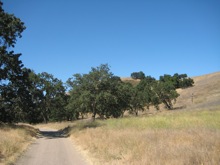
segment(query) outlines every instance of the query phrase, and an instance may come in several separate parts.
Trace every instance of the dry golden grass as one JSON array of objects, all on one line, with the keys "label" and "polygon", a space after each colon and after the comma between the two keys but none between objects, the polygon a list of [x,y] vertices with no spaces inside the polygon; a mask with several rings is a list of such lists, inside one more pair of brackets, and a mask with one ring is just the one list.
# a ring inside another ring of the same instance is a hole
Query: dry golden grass
[{"label": "dry golden grass", "polygon": [[[200,109],[205,107],[206,108],[210,109],[215,108],[215,107],[220,105],[220,72],[216,72],[216,73],[209,74],[201,76],[195,77],[193,77],[193,79],[195,83],[193,87],[185,89],[177,89],[177,91],[180,95],[181,96],[177,98],[177,103],[176,101],[175,107],[183,107],[186,109]],[[193,95],[193,101],[192,98],[192,93]]]},{"label": "dry golden grass", "polygon": [[27,125],[14,125],[0,124],[0,164],[13,164],[13,162],[17,159],[33,140],[36,136],[37,134],[37,130]]},{"label": "dry golden grass", "polygon": [[219,164],[220,160],[220,111],[214,111],[178,112],[148,117],[113,119],[102,121],[97,121],[94,123],[79,123],[72,129],[72,137],[77,144],[87,151],[93,164],[134,164],[132,165],[149,164],[153,165],[160,164],[167,164],[171,165],[182,164]]},{"label": "dry golden grass", "polygon": [[130,77],[126,77],[128,78],[121,78],[121,79],[123,82],[132,84],[134,86],[138,85],[140,81],[140,79],[133,79]]}]

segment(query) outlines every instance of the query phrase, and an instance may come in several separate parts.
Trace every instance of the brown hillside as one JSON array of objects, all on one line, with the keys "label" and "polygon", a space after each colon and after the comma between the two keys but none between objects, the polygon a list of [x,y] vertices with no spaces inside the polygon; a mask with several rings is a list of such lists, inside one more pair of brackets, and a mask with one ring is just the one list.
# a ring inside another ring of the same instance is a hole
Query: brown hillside
[{"label": "brown hillside", "polygon": [[185,89],[177,89],[177,91],[180,95],[177,100],[175,107],[184,107],[192,109],[198,109],[205,108],[212,109],[220,106],[220,72],[216,72],[216,73],[209,74],[195,77],[193,77],[193,79],[195,83],[193,87]]},{"label": "brown hillside", "polygon": [[[177,98],[177,102],[174,106],[175,109],[208,109],[213,109],[217,107],[220,107],[220,72],[215,72],[217,73],[213,73],[205,75],[194,77],[191,78],[195,81],[194,86],[186,89],[177,89],[177,92],[181,95]],[[135,80],[131,78],[122,78],[121,77],[122,81],[130,83],[134,85],[136,85],[141,81],[139,80]],[[163,106],[161,106],[161,109],[163,109]]]},{"label": "brown hillside", "polygon": [[130,78],[132,77],[128,77],[124,78],[121,78],[121,79],[123,82],[132,84],[134,86],[139,85],[137,84],[141,81],[139,79],[135,79],[137,80]]}]

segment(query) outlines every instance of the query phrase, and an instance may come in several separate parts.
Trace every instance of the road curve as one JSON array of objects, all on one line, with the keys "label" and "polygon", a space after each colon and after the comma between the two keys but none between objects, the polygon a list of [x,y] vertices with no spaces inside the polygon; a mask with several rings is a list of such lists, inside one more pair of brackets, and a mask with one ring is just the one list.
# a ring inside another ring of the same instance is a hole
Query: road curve
[{"label": "road curve", "polygon": [[27,151],[15,164],[16,165],[87,165],[88,163],[78,151],[74,148],[73,144],[70,139],[64,136],[59,132],[54,130],[48,130],[44,129],[46,130],[39,130],[41,131],[41,135],[30,147]]}]

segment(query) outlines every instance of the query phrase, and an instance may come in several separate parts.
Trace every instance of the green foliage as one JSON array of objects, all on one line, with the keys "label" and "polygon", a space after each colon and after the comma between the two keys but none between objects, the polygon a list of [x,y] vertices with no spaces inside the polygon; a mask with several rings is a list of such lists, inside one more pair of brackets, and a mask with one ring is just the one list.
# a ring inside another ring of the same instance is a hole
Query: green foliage
[{"label": "green foliage", "polygon": [[144,79],[145,78],[145,74],[141,71],[139,72],[135,72],[131,73],[131,77],[134,79]]},{"label": "green foliage", "polygon": [[[103,64],[96,68],[92,68],[88,74],[75,74],[73,78],[68,80],[67,83],[71,88],[70,96],[70,100],[68,106],[67,106],[70,111],[71,109],[73,113],[78,114],[92,113],[94,120],[96,115],[98,115],[103,118],[116,117],[120,117],[123,113],[127,106],[127,101],[128,97],[126,94],[126,90],[127,88],[123,86],[123,82],[121,81],[119,77],[114,76],[110,71],[108,64]],[[72,115],[75,116],[77,115]]]},{"label": "green foliage", "polygon": [[173,100],[175,102],[177,97],[180,95],[176,92],[176,91],[174,86],[173,86],[172,82],[166,81],[168,82],[164,82],[158,81],[158,82],[154,84],[153,88],[155,93],[158,98],[159,103],[163,103],[167,109],[173,109],[173,102],[172,104]]},{"label": "green foliage", "polygon": [[141,110],[143,111],[144,109],[144,104],[143,93],[138,90],[137,87],[132,87],[131,85],[130,90],[130,94],[131,96],[129,104],[129,111],[130,113],[134,113],[137,117],[138,114],[138,111]]},{"label": "green foliage", "polygon": [[102,118],[107,118],[112,117],[116,118],[122,116],[126,110],[133,114],[138,115],[139,110],[143,111],[145,107],[149,109],[150,106],[155,106],[158,110],[160,104],[163,103],[167,109],[173,109],[173,104],[176,100],[179,95],[176,91],[177,81],[182,83],[182,79],[173,79],[177,77],[174,77],[167,75],[162,76],[158,82],[154,77],[148,76],[144,77],[137,86],[132,86],[131,84],[122,82],[119,77],[115,76],[111,73],[107,64],[105,65],[101,65],[96,68],[92,68],[88,74],[75,74],[73,78],[70,78],[67,82],[70,88],[70,98],[67,107],[71,119],[77,119],[80,115],[83,116],[88,113],[92,113],[93,119],[97,114]]},{"label": "green foliage", "polygon": [[65,88],[61,80],[59,80],[52,75],[45,72],[44,72],[37,75],[32,74],[32,80],[35,86],[34,88],[35,92],[41,94],[37,96],[41,97],[35,99],[36,108],[37,106],[39,110],[40,109],[41,116],[43,117],[44,122],[48,122],[49,120],[60,121],[64,120],[66,117],[66,111],[64,107],[66,106],[67,102],[67,97],[65,93]]},{"label": "green foliage", "polygon": [[156,79],[150,76],[146,76],[145,79],[141,80],[137,87],[138,90],[142,96],[143,101],[148,110],[150,105],[154,105],[157,109],[158,108],[159,102],[155,92],[153,89],[154,84],[156,83]]},{"label": "green foliage", "polygon": [[3,47],[14,47],[15,43],[16,43],[16,39],[17,37],[21,38],[22,36],[21,34],[25,28],[24,24],[20,19],[16,17],[12,14],[9,14],[3,10],[2,5],[3,7],[3,3],[0,1],[0,36],[0,46]]},{"label": "green foliage", "polygon": [[148,76],[140,82],[137,87],[138,90],[142,96],[143,101],[148,109],[150,105],[151,105],[155,106],[158,110],[159,108],[159,104],[163,103],[167,109],[172,109],[173,107],[173,102],[175,102],[177,97],[180,95],[176,92],[175,87],[173,84],[171,76],[164,76],[164,81],[160,80],[161,81],[156,81],[156,79],[150,76]]},{"label": "green foliage", "polygon": [[172,82],[172,83],[176,89],[179,88],[185,88],[193,86],[194,82],[193,79],[189,78],[188,78],[187,74],[179,74],[177,73],[173,75],[173,76],[165,74],[164,76],[160,76],[160,81],[163,82]]},{"label": "green foliage", "polygon": [[[183,87],[183,84],[189,83],[187,87],[194,81],[190,79],[187,79],[185,74],[181,75],[175,74],[175,76],[165,75],[160,77],[160,80],[158,81],[154,78],[150,76],[148,76],[144,77],[132,92],[131,102],[131,112],[135,112],[136,116],[138,114],[138,110],[143,110],[145,106],[148,110],[151,105],[157,107],[155,108],[159,109],[159,104],[163,103],[167,109],[172,109],[173,107],[173,103],[175,103],[176,99],[179,95],[176,91],[177,86],[178,87]],[[134,76],[139,72],[134,72],[133,76]]]},{"label": "green foliage", "polygon": [[11,14],[6,13],[2,7],[4,3],[0,2],[0,121],[6,122],[10,122],[18,120],[22,118],[24,105],[29,105],[29,100],[28,85],[28,70],[23,68],[22,62],[19,58],[21,54],[16,54],[12,51],[7,51],[13,47],[14,47],[17,38],[22,36],[21,34],[25,28],[24,23],[18,18]]}]

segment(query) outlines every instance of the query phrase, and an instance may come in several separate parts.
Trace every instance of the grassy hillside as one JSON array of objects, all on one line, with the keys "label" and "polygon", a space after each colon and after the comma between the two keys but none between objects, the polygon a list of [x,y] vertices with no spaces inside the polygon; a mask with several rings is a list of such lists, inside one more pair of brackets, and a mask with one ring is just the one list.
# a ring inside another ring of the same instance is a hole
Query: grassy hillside
[{"label": "grassy hillside", "polygon": [[131,85],[136,86],[140,81],[141,80],[137,79],[136,80],[128,77],[126,78],[121,78],[122,81],[128,83],[133,84]]},{"label": "grassy hillside", "polygon": [[[220,72],[216,72],[216,73],[209,74],[201,76],[195,77],[193,77],[193,79],[195,83],[193,87],[185,89],[178,89],[177,92],[180,93],[180,97],[177,100],[176,107],[184,107],[187,109],[202,109],[200,108],[212,109],[216,107],[220,106]],[[192,93],[193,95],[193,101],[192,98]]]}]

